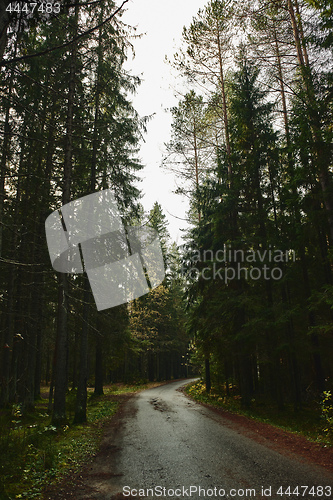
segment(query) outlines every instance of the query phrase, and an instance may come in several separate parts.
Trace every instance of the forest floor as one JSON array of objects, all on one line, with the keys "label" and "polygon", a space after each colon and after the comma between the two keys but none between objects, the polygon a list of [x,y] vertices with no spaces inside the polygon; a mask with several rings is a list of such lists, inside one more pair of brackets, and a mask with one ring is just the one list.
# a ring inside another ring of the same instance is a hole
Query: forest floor
[{"label": "forest floor", "polygon": [[[41,498],[45,500],[77,499],[80,492],[89,492],[91,481],[103,483],[114,476],[112,469],[112,454],[116,449],[114,442],[117,434],[121,426],[126,404],[133,394],[125,394],[118,397],[120,404],[118,411],[103,427],[103,435],[98,452],[95,455],[79,472],[69,474],[64,477],[60,483],[52,485],[46,488]],[[105,473],[105,467],[107,463],[109,471]],[[118,498],[126,498],[122,496]]]},{"label": "forest floor", "polygon": [[[126,497],[121,493],[105,496],[101,493],[95,497],[96,487],[101,492],[105,488],[120,475],[117,471],[117,466],[115,462],[118,450],[116,437],[123,425],[123,421],[129,417],[129,411],[133,411],[134,407],[128,404],[133,395],[125,395],[120,396],[121,403],[118,411],[105,425],[103,429],[103,436],[100,447],[93,460],[88,463],[77,473],[64,477],[60,483],[45,489],[42,499],[47,500],[53,500],[87,498],[93,498],[114,500]],[[303,461],[315,466],[319,466],[332,473],[333,469],[333,449],[322,444],[313,442],[298,434],[287,431],[264,422],[257,421],[246,416],[233,413],[222,408],[216,408],[201,402],[202,406],[208,408],[218,416],[223,418],[224,425],[236,433],[277,452],[282,456],[291,458],[297,456]],[[187,396],[183,388],[177,389]],[[88,495],[91,486],[91,497]],[[131,419],[136,417],[130,414]],[[126,498],[135,498],[127,495]]]},{"label": "forest floor", "polygon": [[313,463],[327,469],[328,471],[333,472],[333,448],[325,446],[326,445],[313,442],[301,435],[280,428],[268,423],[258,421],[243,415],[236,414],[223,409],[214,407],[206,403],[199,403],[218,414],[230,422],[231,427],[237,429],[237,431],[266,446],[271,447],[282,454],[287,455],[291,453],[295,453]]},{"label": "forest floor", "polygon": [[23,412],[20,405],[15,405],[11,408],[0,410],[0,500],[29,499],[35,499],[39,498],[46,485],[57,483],[64,477],[68,479],[71,475],[75,476],[79,470],[95,456],[115,414],[125,401],[137,392],[160,385],[161,383],[153,383],[128,385],[124,384],[116,384],[104,387],[104,395],[95,397],[92,388],[88,389],[87,423],[73,425],[76,391],[69,391],[66,404],[68,425],[64,425],[56,429],[52,424],[51,417],[48,411],[48,399],[49,387],[41,387],[41,398],[37,401],[34,409],[28,412]]}]

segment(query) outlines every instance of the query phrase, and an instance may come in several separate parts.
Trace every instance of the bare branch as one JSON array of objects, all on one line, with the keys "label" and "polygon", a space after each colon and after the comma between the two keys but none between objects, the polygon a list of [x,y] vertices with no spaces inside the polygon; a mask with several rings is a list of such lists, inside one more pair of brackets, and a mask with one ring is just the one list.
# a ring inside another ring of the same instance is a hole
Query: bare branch
[{"label": "bare branch", "polygon": [[43,51],[32,54],[14,58],[8,60],[2,59],[0,66],[8,66],[11,64],[15,63],[43,55],[47,54],[55,50],[58,50],[66,47],[74,43],[78,40],[88,35],[97,30],[101,27],[107,23],[121,11],[124,6],[129,0],[123,0],[122,4],[118,7],[114,13],[99,24],[88,30],[78,35],[71,40],[67,42],[57,46],[48,48]]}]

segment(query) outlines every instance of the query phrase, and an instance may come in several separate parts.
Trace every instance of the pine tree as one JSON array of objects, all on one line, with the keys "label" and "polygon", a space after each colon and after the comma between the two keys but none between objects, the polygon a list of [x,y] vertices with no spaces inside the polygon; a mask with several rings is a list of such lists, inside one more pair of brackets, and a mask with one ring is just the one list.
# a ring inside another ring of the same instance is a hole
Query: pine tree
[{"label": "pine tree", "polygon": [[[167,152],[163,162],[163,167],[175,173],[182,181],[182,187],[177,188],[177,192],[188,195],[196,193],[199,187],[209,174],[210,160],[211,153],[214,148],[210,130],[210,125],[206,115],[206,107],[202,97],[197,95],[192,90],[179,104],[171,110],[173,120],[172,125],[172,138],[166,146]],[[192,209],[196,218],[200,220],[201,210],[197,200],[192,196],[193,205]]]}]

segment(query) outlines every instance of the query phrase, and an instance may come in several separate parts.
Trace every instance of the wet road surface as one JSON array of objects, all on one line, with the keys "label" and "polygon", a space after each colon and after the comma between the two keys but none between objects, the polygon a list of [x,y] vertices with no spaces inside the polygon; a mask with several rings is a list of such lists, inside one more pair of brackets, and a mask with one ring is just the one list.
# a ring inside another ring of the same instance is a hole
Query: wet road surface
[{"label": "wet road surface", "polygon": [[110,499],[117,493],[122,492],[126,498],[191,498],[195,500],[205,498],[239,498],[309,499],[313,500],[333,498],[333,475],[295,455],[286,456],[253,440],[231,428],[222,416],[190,400],[178,389],[189,381],[178,381],[139,393],[127,403],[122,426],[116,437],[117,450],[113,453],[112,466],[116,473],[108,482],[108,490],[93,498]]}]

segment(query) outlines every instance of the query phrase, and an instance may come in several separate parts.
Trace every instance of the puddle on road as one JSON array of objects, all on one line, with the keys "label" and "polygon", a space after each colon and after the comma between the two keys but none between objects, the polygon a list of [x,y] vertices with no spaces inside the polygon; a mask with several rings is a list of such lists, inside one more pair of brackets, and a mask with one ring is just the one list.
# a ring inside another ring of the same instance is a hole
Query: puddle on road
[{"label": "puddle on road", "polygon": [[154,408],[154,409],[159,411],[162,412],[175,412],[161,399],[156,397],[150,399],[149,402]]}]

